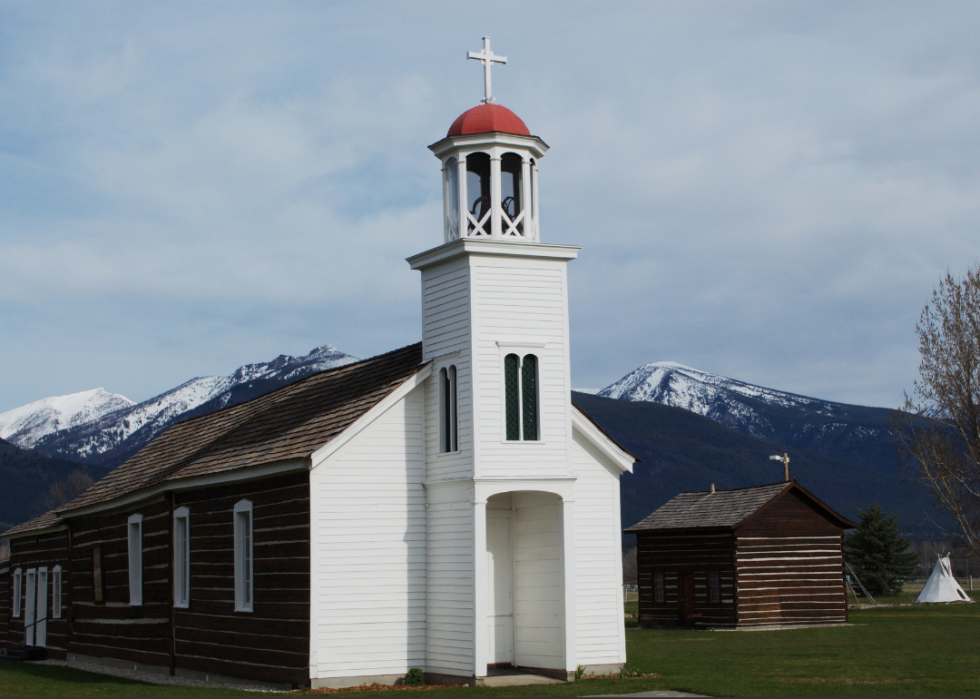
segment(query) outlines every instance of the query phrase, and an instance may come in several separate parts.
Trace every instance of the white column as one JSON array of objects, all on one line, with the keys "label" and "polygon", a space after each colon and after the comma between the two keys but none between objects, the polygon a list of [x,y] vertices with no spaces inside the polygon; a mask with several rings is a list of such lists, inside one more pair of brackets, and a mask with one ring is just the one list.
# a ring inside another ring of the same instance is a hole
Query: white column
[{"label": "white column", "polygon": [[522,157],[522,172],[521,183],[522,187],[521,196],[524,215],[523,229],[525,239],[532,242],[536,242],[536,238],[532,218],[532,213],[530,209],[531,203],[531,170],[529,161],[526,157]]},{"label": "white column", "polygon": [[565,670],[574,673],[577,667],[576,628],[575,562],[574,529],[574,501],[563,498],[561,502],[562,542],[561,558],[563,567],[563,586],[565,649]]},{"label": "white column", "polygon": [[539,207],[538,180],[538,169],[536,164],[531,168],[532,174],[532,195],[533,213],[534,241],[540,242]]},{"label": "white column", "polygon": [[489,643],[487,611],[488,579],[486,517],[486,500],[473,499],[473,534],[474,616],[473,630],[474,636],[474,677],[486,677],[489,652]]},{"label": "white column", "polygon": [[459,223],[459,237],[466,237],[468,229],[467,208],[467,191],[466,182],[467,178],[466,161],[466,155],[461,152],[458,156],[457,169],[458,167],[458,191],[459,203],[458,207]]},{"label": "white column", "polygon": [[491,202],[491,237],[498,238],[502,235],[501,218],[501,160],[499,156],[495,154],[491,156],[490,166]]}]

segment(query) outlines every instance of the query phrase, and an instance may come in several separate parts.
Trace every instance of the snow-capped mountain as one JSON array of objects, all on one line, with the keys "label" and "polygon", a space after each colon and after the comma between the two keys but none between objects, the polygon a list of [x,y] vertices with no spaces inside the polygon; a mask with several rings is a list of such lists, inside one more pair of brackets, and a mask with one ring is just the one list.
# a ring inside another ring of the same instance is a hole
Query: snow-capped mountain
[{"label": "snow-capped mountain", "polygon": [[45,398],[15,409],[0,413],[0,439],[4,439],[22,448],[32,448],[42,438],[50,434],[94,421],[113,412],[133,406],[134,402],[123,396],[107,392],[102,387],[68,395]]},{"label": "snow-capped mountain", "polygon": [[[325,344],[302,357],[282,355],[269,362],[244,365],[228,376],[198,377],[166,392],[137,404],[120,396],[115,397],[122,401],[116,409],[77,414],[90,416],[86,419],[81,416],[69,423],[63,420],[47,431],[27,431],[25,427],[2,437],[22,448],[32,447],[45,455],[115,467],[179,419],[192,413],[209,412],[293,382],[311,374],[353,362],[358,359]],[[49,404],[74,405],[69,396],[47,399],[0,414],[0,425],[5,425],[7,416],[11,416],[10,425],[54,424],[49,417],[47,423],[41,423]],[[97,393],[91,390],[77,396]],[[32,411],[30,406],[38,406],[38,410]]]},{"label": "snow-capped mountain", "polygon": [[648,401],[689,410],[739,431],[768,441],[815,450],[838,456],[868,450],[893,453],[893,442],[888,426],[891,410],[850,405],[808,397],[755,385],[705,372],[672,362],[660,361],[639,367],[597,394],[602,397],[632,401]]}]

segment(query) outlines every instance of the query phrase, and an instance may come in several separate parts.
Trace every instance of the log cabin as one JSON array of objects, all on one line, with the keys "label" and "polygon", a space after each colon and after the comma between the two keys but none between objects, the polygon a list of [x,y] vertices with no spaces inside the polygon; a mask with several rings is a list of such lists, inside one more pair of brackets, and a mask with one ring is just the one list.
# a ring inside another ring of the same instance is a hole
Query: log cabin
[{"label": "log cabin", "polygon": [[835,512],[795,481],[745,488],[681,493],[626,532],[636,534],[639,596],[639,622],[641,627],[688,626],[708,628],[786,627],[846,623],[847,615],[842,550],[844,530],[858,525]]},{"label": "log cabin", "polygon": [[616,672],[626,660],[620,544],[619,479],[636,461],[571,403],[566,267],[579,247],[541,243],[537,199],[538,164],[548,148],[513,112],[489,101],[463,113],[431,149],[440,162],[445,209],[444,243],[407,260],[422,282],[422,343],[315,375],[251,400],[178,423],[70,503],[2,534],[11,540],[8,646],[44,647],[50,657],[116,664],[193,677],[250,679],[279,685],[325,687],[397,682],[412,668],[421,668],[431,682],[480,684],[498,668],[518,667],[567,680],[580,664],[593,672]]}]

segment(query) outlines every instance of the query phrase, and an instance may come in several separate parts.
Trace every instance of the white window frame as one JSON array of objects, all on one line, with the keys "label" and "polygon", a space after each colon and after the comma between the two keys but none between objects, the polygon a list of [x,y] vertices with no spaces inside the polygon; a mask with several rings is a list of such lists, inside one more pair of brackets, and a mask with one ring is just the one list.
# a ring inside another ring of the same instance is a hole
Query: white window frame
[{"label": "white window frame", "polygon": [[25,615],[25,645],[30,646],[34,646],[35,642],[36,616],[36,569],[32,568],[26,571]]},{"label": "white window frame", "polygon": [[[440,422],[439,439],[439,453],[444,454],[458,453],[459,449],[458,435],[459,431],[458,410],[458,370],[456,364],[449,364],[438,370],[439,396],[439,418]],[[447,401],[449,413],[447,417]]]},{"label": "white window frame", "polygon": [[130,606],[142,606],[143,579],[143,564],[142,560],[143,546],[142,542],[143,538],[142,534],[143,514],[134,514],[129,517],[127,525],[128,555]]},{"label": "white window frame", "polygon": [[[174,608],[188,608],[190,593],[190,533],[189,510],[185,505],[174,510],[173,517],[173,535],[174,539],[173,546],[174,559],[173,568],[173,580]],[[183,536],[180,536],[178,522],[182,522]]]},{"label": "white window frame", "polygon": [[23,603],[22,599],[23,585],[23,570],[20,568],[16,568],[12,578],[14,587],[13,594],[13,609],[12,618],[21,618],[21,611]]},{"label": "white window frame", "polygon": [[61,618],[62,614],[62,567],[56,564],[51,571],[52,589],[52,618]]},{"label": "white window frame", "polygon": [[235,504],[233,511],[234,523],[234,560],[235,582],[235,612],[252,612],[254,605],[254,531],[253,504],[250,500],[244,499]]}]

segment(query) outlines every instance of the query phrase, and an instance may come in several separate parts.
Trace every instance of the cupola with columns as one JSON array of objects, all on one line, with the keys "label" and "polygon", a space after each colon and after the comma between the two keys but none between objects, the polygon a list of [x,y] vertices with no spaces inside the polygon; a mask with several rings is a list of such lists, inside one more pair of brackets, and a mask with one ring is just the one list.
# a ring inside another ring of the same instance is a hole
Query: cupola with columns
[{"label": "cupola with columns", "polygon": [[511,241],[536,242],[540,241],[537,187],[537,163],[549,148],[539,137],[531,135],[523,121],[509,109],[495,103],[491,93],[490,69],[493,63],[506,63],[506,57],[494,55],[490,49],[489,37],[484,37],[482,52],[469,52],[467,57],[481,62],[484,67],[485,96],[479,105],[465,112],[454,121],[445,138],[429,147],[442,163],[444,202],[444,230],[446,242],[461,238],[478,238]]}]

